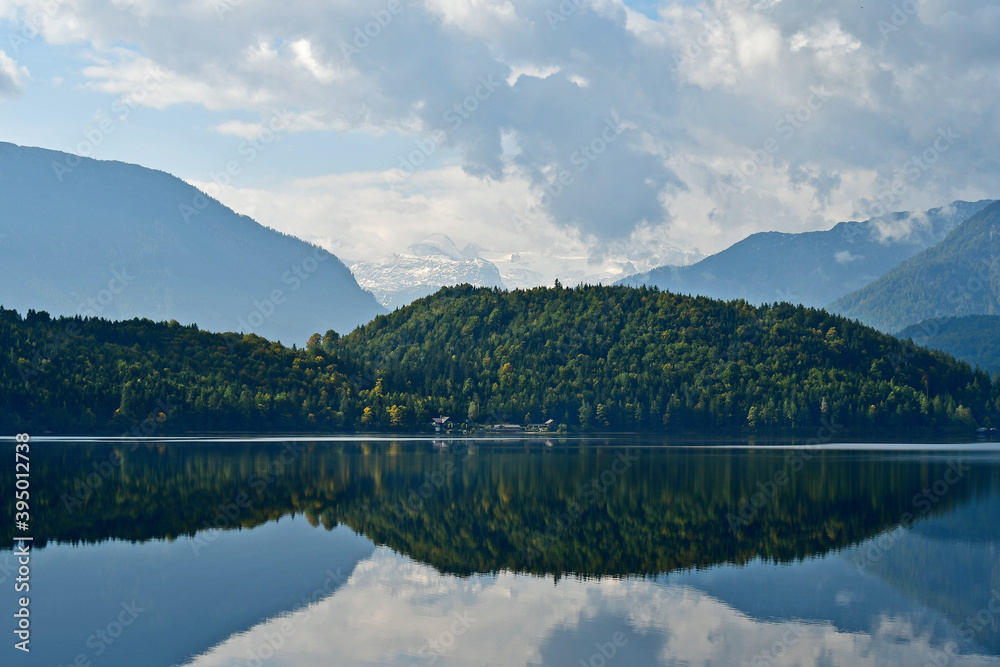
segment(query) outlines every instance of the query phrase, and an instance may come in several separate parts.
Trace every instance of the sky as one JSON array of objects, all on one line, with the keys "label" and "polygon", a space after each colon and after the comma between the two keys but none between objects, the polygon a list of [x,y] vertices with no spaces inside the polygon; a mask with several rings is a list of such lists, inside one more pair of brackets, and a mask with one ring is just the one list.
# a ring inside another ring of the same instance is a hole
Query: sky
[{"label": "sky", "polygon": [[494,251],[569,249],[592,257],[673,248],[710,254],[760,230],[808,231],[889,211],[926,209],[950,202],[1000,197],[1000,99],[1000,4],[984,0],[727,0],[674,2],[603,0],[0,0],[0,140],[139,164],[173,173],[268,226],[320,243],[349,262],[395,253],[435,232]]}]

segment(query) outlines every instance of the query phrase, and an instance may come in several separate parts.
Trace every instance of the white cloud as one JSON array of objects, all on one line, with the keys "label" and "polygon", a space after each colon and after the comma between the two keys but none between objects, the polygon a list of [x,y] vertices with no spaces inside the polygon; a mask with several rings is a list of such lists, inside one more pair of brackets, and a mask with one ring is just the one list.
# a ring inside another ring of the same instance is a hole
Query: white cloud
[{"label": "white cloud", "polygon": [[263,123],[232,120],[219,124],[213,128],[216,132],[225,135],[238,137],[244,139],[251,139],[259,136],[263,132],[265,127]]},{"label": "white cloud", "polygon": [[[607,243],[581,236],[577,230],[558,225],[549,214],[531,209],[536,199],[527,181],[511,178],[501,183],[471,176],[455,166],[406,174],[400,170],[333,175],[299,180],[277,189],[263,190],[219,186],[212,182],[192,181],[195,186],[220,199],[224,204],[270,227],[319,244],[351,264],[360,261],[376,262],[394,253],[405,253],[408,247],[434,233],[445,233],[462,247],[470,243],[484,249],[483,257],[498,266],[508,287],[525,287],[553,283],[557,277],[565,284],[612,282],[619,278],[630,260],[635,271],[645,271],[664,264],[686,264],[701,258],[697,254],[680,252],[672,246],[665,226],[641,226],[624,239]],[[237,124],[249,134],[254,130]]]},{"label": "white cloud", "polygon": [[835,259],[838,263],[842,264],[846,264],[863,258],[863,256],[857,255],[852,254],[848,249],[843,251],[838,251],[835,255]]},{"label": "white cloud", "polygon": [[472,36],[489,39],[495,35],[497,26],[516,26],[520,21],[515,4],[509,1],[483,0],[426,0],[425,6],[427,10],[441,18],[446,25]]},{"label": "white cloud", "polygon": [[275,129],[293,132],[336,128],[337,124],[331,124],[318,113],[314,112],[304,113],[298,113],[277,109],[270,117],[259,122],[252,122],[237,120],[231,120],[215,125],[212,129],[219,134],[246,139],[258,138]]},{"label": "white cloud", "polygon": [[529,201],[530,193],[527,183],[513,179],[498,183],[471,176],[457,166],[406,174],[400,170],[323,176],[298,180],[274,190],[220,188],[213,183],[192,182],[236,210],[279,230],[320,244],[346,260],[374,260],[384,255],[398,252],[434,233],[444,233],[463,243],[473,243],[496,250],[525,248],[550,240],[555,228],[546,217],[538,220],[538,224],[519,228],[503,213],[512,203]]},{"label": "white cloud", "polygon": [[[445,574],[380,547],[370,558],[360,562],[346,583],[329,597],[310,607],[276,617],[230,638],[188,662],[188,667],[231,667],[278,643],[274,658],[285,667],[326,666],[332,654],[341,666],[435,664],[447,666],[478,664],[521,665],[599,663],[591,657],[619,632],[618,661],[654,655],[657,664],[709,664],[854,665],[864,667],[891,664],[918,665],[943,652],[941,640],[906,616],[882,615],[869,632],[841,630],[830,622],[817,620],[806,623],[768,621],[750,617],[700,590],[641,579],[574,579],[517,575],[507,572],[461,578]],[[950,665],[998,665],[997,658],[973,653],[952,654]],[[566,641],[585,636],[586,642]]]},{"label": "white cloud", "polygon": [[[514,86],[522,76],[528,76],[540,79],[546,79],[551,76],[560,72],[561,68],[557,66],[548,66],[544,67],[528,64],[510,65],[510,73],[506,79],[508,86]],[[582,77],[570,77],[576,84]]]},{"label": "white cloud", "polygon": [[115,48],[107,51],[105,57],[97,59],[95,64],[84,67],[82,73],[90,79],[88,87],[116,96],[125,103],[161,109],[184,103],[197,103],[213,110],[253,107],[259,108],[274,102],[274,97],[263,88],[249,89],[237,77],[227,76],[211,82],[166,69],[152,59],[143,57],[127,49]]},{"label": "white cloud", "polygon": [[25,82],[30,76],[26,68],[18,66],[17,62],[0,49],[0,98],[17,96],[23,93],[25,88]]},{"label": "white cloud", "polygon": [[[542,201],[551,226],[596,246],[630,238],[636,228],[668,228],[676,242],[714,252],[753,231],[777,227],[791,231],[824,227],[864,209],[865,202],[889,187],[908,158],[924,150],[939,126],[952,124],[963,138],[899,197],[894,209],[928,208],[974,192],[997,197],[1000,93],[1000,4],[995,0],[928,1],[888,33],[879,21],[893,21],[893,0],[847,5],[811,0],[748,3],[741,0],[663,3],[655,19],[624,8],[618,0],[597,0],[559,5],[518,0],[413,0],[386,19],[387,0],[302,1],[291,11],[283,4],[235,2],[220,20],[213,2],[177,3],[172,0],[131,0],[115,3],[66,3],[40,29],[44,40],[76,49],[85,61],[82,72],[93,89],[162,110],[186,103],[233,112],[233,120],[211,123],[218,132],[247,138],[259,127],[247,114],[269,115],[277,106],[289,108],[299,121],[292,129],[401,133],[421,137],[445,130],[444,148],[457,157],[476,192],[517,190]],[[759,151],[770,137],[781,145],[734,196],[719,197],[719,185],[731,183],[750,151]],[[786,137],[779,123],[804,107],[817,87],[830,96]],[[0,95],[21,90],[26,76],[5,56],[0,59]],[[495,218],[481,213],[464,221],[485,235],[494,234]],[[41,8],[44,0],[17,0],[2,11],[26,15]],[[607,118],[617,118],[625,130],[612,143],[601,139]],[[395,212],[424,233],[441,231],[412,216]],[[142,90],[150,70],[164,73],[154,90]],[[459,118],[446,112],[470,100],[475,108]],[[557,197],[550,191],[561,173],[572,178]],[[463,192],[451,192],[435,201],[467,201]],[[387,199],[411,210],[420,198]],[[359,42],[374,14],[384,19]],[[449,177],[443,187],[469,187],[462,179]],[[445,215],[425,218],[452,227]],[[325,237],[343,237],[339,229],[327,229]],[[287,201],[294,187],[275,194]]]},{"label": "white cloud", "polygon": [[316,80],[322,83],[329,83],[342,75],[337,69],[329,65],[321,63],[313,51],[313,47],[311,43],[308,39],[300,39],[291,43],[290,47],[295,56],[295,60],[298,65],[306,70],[316,78]]}]

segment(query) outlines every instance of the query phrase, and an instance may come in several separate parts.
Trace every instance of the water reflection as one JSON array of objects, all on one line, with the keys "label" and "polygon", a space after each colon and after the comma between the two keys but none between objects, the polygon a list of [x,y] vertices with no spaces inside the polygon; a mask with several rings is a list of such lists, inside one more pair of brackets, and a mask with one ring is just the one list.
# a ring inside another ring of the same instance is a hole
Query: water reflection
[{"label": "water reflection", "polygon": [[[921,520],[955,508],[995,487],[997,467],[978,464],[925,508],[914,505],[914,494],[943,478],[957,461],[971,461],[967,454],[878,454],[833,451],[813,452],[807,466],[793,470],[784,451],[635,449],[615,443],[546,447],[524,443],[435,448],[431,443],[380,443],[252,445],[152,445],[135,450],[125,446],[56,446],[34,453],[33,469],[46,482],[36,488],[36,506],[47,508],[34,519],[39,546],[48,540],[89,543],[110,539],[137,541],[197,534],[207,549],[219,531],[250,527],[291,514],[303,514],[313,524],[331,528],[343,523],[373,540],[447,572],[466,574],[504,570],[561,575],[653,575],[696,566],[747,562],[758,557],[782,562],[823,553],[864,540],[900,524],[907,513]],[[0,480],[0,494],[12,503],[11,479]]]},{"label": "water reflection", "polygon": [[[841,562],[784,566],[754,564],[738,573],[744,585],[756,583],[756,605],[776,611],[812,579],[836,574],[837,585],[819,595],[810,589],[807,599],[820,604],[804,617],[757,615],[750,610],[704,591],[728,577],[726,571],[693,572],[675,580],[624,578],[589,580],[505,573],[464,577],[443,574],[382,547],[358,566],[343,587],[318,605],[267,622],[231,638],[189,663],[193,667],[230,667],[253,664],[254,658],[271,658],[271,664],[298,667],[327,666],[334,655],[338,665],[550,665],[554,667],[587,665],[766,664],[799,665],[923,665],[942,655],[952,665],[1000,665],[999,659],[975,651],[956,653],[956,644],[940,636],[939,626],[948,624],[940,615],[897,594],[891,588]],[[866,596],[866,627],[857,628],[858,619],[844,612],[861,603],[856,596]],[[838,621],[850,617],[846,628]]]},{"label": "water reflection", "polygon": [[[478,444],[385,443],[177,444],[132,448],[116,445],[61,445],[39,449],[32,462],[37,513],[33,606],[38,647],[26,664],[70,665],[81,656],[100,665],[567,665],[752,664],[851,665],[998,664],[1000,589],[1000,460],[993,453],[817,451],[798,469],[782,450],[642,449],[624,443]],[[108,644],[90,639],[129,602],[144,610],[126,632]],[[9,596],[0,599],[0,613],[8,617]]]}]

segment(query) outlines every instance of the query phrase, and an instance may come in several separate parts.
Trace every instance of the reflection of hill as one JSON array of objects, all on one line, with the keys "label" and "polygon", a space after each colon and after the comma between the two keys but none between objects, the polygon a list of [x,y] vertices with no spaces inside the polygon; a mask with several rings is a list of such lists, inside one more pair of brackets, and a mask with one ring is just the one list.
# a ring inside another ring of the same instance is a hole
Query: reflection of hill
[{"label": "reflection of hill", "polygon": [[[913,530],[901,533],[880,558],[863,560],[864,567],[910,598],[939,611],[953,622],[963,639],[970,639],[995,651],[1000,650],[1000,614],[989,612],[989,605],[996,592],[1000,592],[1000,537],[996,534],[1000,527],[1000,496],[992,495],[972,505],[960,508],[944,517],[938,517],[917,526]],[[974,620],[981,612],[987,612],[980,621]],[[994,609],[1000,603],[999,599],[993,602]]]},{"label": "reflection of hill", "polygon": [[[301,453],[284,455],[289,465],[280,465],[282,446],[189,445],[131,448],[118,445],[124,461],[105,478],[93,474],[112,452],[111,446],[37,446],[32,456],[36,540],[97,541],[112,538],[143,540],[196,533],[216,521],[223,527],[250,526],[291,513],[303,513],[315,524],[346,524],[376,541],[444,571],[462,574],[506,569],[541,573],[593,575],[652,574],[722,563],[744,563],[755,557],[783,561],[819,554],[861,541],[898,522],[915,493],[943,475],[947,460],[930,455],[901,459],[821,451],[790,479],[737,535],[730,531],[727,515],[784,467],[784,452],[765,451],[625,449],[589,446],[526,453],[523,446],[481,445],[469,456],[465,450],[440,451],[424,444],[303,444]],[[935,513],[949,509],[993,482],[993,467],[979,466],[934,508]],[[92,493],[70,514],[62,501],[81,489],[90,474]],[[619,476],[611,472],[620,451],[638,458]],[[0,488],[4,498],[13,498],[8,475]],[[587,491],[587,484],[604,478],[601,493]],[[246,507],[236,511],[243,493]]]}]

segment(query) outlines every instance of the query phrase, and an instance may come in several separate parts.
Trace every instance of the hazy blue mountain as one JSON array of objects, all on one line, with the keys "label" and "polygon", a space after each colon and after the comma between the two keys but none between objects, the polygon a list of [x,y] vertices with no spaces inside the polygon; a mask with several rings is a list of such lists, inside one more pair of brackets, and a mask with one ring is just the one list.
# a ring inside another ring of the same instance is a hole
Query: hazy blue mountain
[{"label": "hazy blue mountain", "polygon": [[972,315],[963,317],[932,319],[913,325],[896,334],[899,338],[911,338],[917,344],[942,351],[991,373],[1000,373],[1000,316],[992,315]]},{"label": "hazy blue mountain", "polygon": [[251,332],[287,343],[304,343],[312,333],[332,329],[345,333],[384,311],[371,294],[361,289],[346,266],[333,254],[296,238],[271,230],[233,211],[170,174],[124,163],[93,160],[52,151],[0,142],[0,305],[24,312],[31,308],[57,314],[94,315],[112,319],[139,317],[193,323],[210,330]]},{"label": "hazy blue mountain", "polygon": [[862,222],[840,222],[830,230],[794,234],[790,233],[766,232],[754,234],[726,249],[689,266],[665,266],[624,279],[620,284],[656,286],[673,292],[725,299],[742,298],[756,304],[784,301],[819,307],[870,283],[898,264],[940,241],[961,222],[993,202],[987,200],[974,203],[957,201],[948,206],[917,213],[899,213]]},{"label": "hazy blue mountain", "polygon": [[873,283],[834,302],[829,309],[885,331],[897,331],[928,319],[979,314],[1000,315],[1000,201],[985,208],[961,224],[941,242],[897,266]]}]

